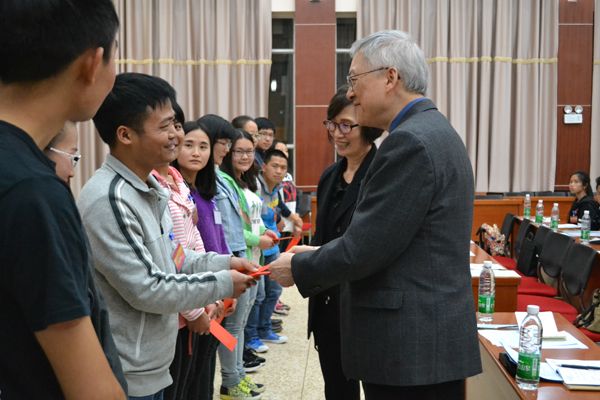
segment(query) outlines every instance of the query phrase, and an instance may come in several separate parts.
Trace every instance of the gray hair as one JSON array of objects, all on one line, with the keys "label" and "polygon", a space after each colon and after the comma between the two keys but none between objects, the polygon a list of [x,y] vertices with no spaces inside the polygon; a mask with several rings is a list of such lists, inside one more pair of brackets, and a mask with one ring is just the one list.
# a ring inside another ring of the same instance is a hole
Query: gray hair
[{"label": "gray hair", "polygon": [[403,80],[405,89],[410,92],[425,95],[427,88],[429,72],[423,51],[416,43],[409,34],[398,30],[389,30],[374,33],[353,43],[350,52],[352,57],[359,53],[364,57],[370,68],[386,67],[390,67],[394,68],[398,71],[399,77]]}]

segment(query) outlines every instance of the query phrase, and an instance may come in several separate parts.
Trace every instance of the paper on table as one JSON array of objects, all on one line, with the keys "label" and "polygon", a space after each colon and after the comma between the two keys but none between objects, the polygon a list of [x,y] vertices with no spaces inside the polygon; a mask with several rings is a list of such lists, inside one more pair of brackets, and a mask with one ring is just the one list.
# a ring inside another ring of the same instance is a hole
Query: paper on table
[{"label": "paper on table", "polygon": [[[512,277],[517,278],[521,276],[516,272],[512,270],[498,270],[494,269],[494,276],[497,278],[510,278]],[[471,270],[470,268],[472,278],[475,277],[479,277],[481,272],[481,268],[477,269],[472,268]]]},{"label": "paper on table", "polygon": [[[470,263],[470,268],[473,269],[477,269],[481,270],[483,267],[483,263]],[[494,263],[492,263],[492,269],[495,270],[506,270],[506,268],[500,264]]]},{"label": "paper on table", "polygon": [[[554,318],[553,313],[548,311],[549,312],[540,312],[538,315],[542,323],[543,331],[543,337],[550,336],[548,337],[555,335],[558,331]],[[527,316],[527,312],[515,312],[515,315],[517,323],[520,327],[522,320]]]},{"label": "paper on table", "polygon": [[[575,230],[571,231],[562,231],[558,232],[561,233],[570,237],[580,237],[581,233],[580,230]],[[600,237],[600,231],[591,231],[590,233],[590,237]]]},{"label": "paper on table", "polygon": [[563,224],[558,224],[558,229],[574,229],[578,228],[578,226],[577,224],[565,223]]},{"label": "paper on table", "polygon": [[570,368],[560,366],[565,364],[572,365],[591,366],[600,367],[600,360],[572,360],[550,359],[546,359],[547,363],[562,376],[565,385],[570,389],[600,390],[600,370],[591,370]]},{"label": "paper on table", "polygon": [[[562,382],[563,380],[560,375],[557,374],[555,370],[552,366],[545,362],[540,362],[540,378],[550,381],[558,382]],[[518,363],[518,351],[513,349],[506,343],[502,343],[502,346],[510,358],[516,363]]]},{"label": "paper on table", "polygon": [[470,257],[474,257],[476,255],[474,253],[470,251]]},{"label": "paper on table", "polygon": [[[518,348],[519,340],[519,332],[515,330],[479,330],[478,333],[490,341],[494,345],[500,347],[504,341],[512,348]],[[564,340],[542,340],[542,349],[587,349],[587,347],[566,331]]]}]

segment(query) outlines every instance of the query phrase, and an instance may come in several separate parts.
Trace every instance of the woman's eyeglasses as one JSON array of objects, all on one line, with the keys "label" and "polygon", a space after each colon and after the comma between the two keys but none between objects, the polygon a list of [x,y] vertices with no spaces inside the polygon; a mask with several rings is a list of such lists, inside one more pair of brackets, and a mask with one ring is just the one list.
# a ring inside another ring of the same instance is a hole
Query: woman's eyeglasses
[{"label": "woman's eyeglasses", "polygon": [[52,147],[48,149],[54,152],[65,156],[69,158],[70,158],[72,165],[73,168],[75,168],[77,164],[81,159],[82,156],[78,153],[74,154],[69,153]]},{"label": "woman's eyeglasses", "polygon": [[350,133],[352,129],[359,126],[359,124],[353,124],[343,123],[345,122],[339,123],[339,124],[333,121],[327,120],[323,120],[323,124],[327,130],[330,134],[334,134],[335,130],[338,129],[344,135],[346,135]]},{"label": "woman's eyeglasses", "polygon": [[250,150],[246,151],[237,149],[233,150],[232,151],[233,155],[240,158],[244,156],[244,155],[248,157],[253,157],[254,155],[254,150]]}]

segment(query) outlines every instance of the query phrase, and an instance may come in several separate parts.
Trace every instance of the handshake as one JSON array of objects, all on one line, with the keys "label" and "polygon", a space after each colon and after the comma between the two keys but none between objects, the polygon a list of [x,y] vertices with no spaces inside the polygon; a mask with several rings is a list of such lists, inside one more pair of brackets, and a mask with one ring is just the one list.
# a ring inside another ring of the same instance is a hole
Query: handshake
[{"label": "handshake", "polygon": [[255,285],[260,276],[270,274],[268,265],[262,267],[255,263],[243,258],[235,257],[231,257],[230,266],[230,270],[233,286],[233,293],[232,297],[237,298],[248,288],[253,285]]}]

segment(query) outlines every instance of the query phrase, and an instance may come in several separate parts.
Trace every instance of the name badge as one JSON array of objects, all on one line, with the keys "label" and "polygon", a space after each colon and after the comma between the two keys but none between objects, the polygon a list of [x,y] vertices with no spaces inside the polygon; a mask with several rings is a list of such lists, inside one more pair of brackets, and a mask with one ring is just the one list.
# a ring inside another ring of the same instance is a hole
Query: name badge
[{"label": "name badge", "polygon": [[186,256],[183,247],[179,242],[176,247],[172,254],[172,258],[175,264],[176,268],[178,272],[182,270],[181,269],[185,260]]},{"label": "name badge", "polygon": [[221,212],[217,210],[214,210],[214,221],[216,225],[221,225],[222,223],[222,219]]}]

